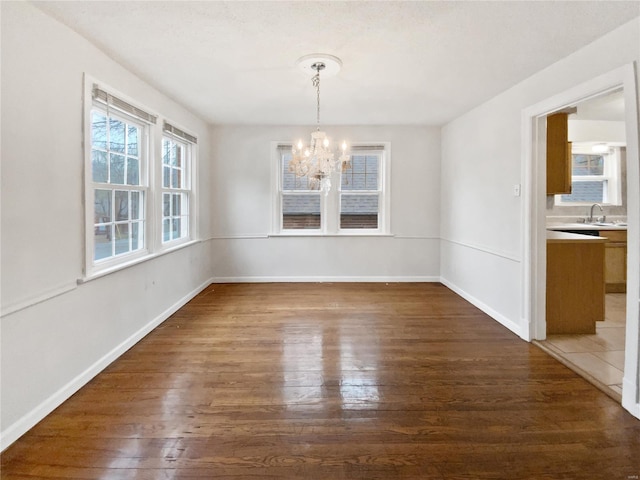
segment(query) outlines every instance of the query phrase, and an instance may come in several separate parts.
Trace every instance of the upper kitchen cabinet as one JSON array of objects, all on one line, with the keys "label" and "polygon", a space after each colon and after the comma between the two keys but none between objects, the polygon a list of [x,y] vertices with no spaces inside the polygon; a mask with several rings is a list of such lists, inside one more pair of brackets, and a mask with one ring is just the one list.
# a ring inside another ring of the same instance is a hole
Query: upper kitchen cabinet
[{"label": "upper kitchen cabinet", "polygon": [[568,140],[568,113],[556,113],[547,117],[547,138],[546,142],[547,160],[547,195],[560,194],[571,194],[571,144]]}]

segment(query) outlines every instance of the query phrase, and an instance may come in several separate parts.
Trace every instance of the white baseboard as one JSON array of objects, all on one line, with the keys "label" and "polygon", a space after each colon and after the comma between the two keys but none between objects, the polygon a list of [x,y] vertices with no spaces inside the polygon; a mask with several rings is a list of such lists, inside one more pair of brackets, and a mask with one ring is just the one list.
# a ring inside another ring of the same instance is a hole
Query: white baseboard
[{"label": "white baseboard", "polygon": [[213,282],[210,278],[194,289],[113,349],[77,376],[40,404],[17,421],[0,432],[0,451],[4,451],[9,446],[75,393],[119,357],[189,301]]},{"label": "white baseboard", "polygon": [[528,332],[515,322],[496,311],[484,303],[452,283],[446,279],[441,277],[440,280],[441,283],[472,304],[517,335],[525,340],[529,341],[528,336]]},{"label": "white baseboard", "polygon": [[380,283],[409,282],[440,282],[440,277],[436,276],[238,276],[236,277],[214,277],[211,283],[282,283],[305,282],[315,283],[348,282],[376,282]]},{"label": "white baseboard", "polygon": [[627,378],[623,378],[623,387],[622,406],[627,410],[634,416],[640,420],[640,404],[636,395],[636,391],[638,387],[638,384]]}]

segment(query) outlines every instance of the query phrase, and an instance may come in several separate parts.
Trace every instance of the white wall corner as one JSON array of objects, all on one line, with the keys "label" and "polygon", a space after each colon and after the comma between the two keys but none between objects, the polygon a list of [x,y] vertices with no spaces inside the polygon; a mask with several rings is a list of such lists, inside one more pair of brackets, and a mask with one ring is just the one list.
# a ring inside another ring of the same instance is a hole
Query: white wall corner
[{"label": "white wall corner", "polygon": [[163,312],[122,342],[53,394],[17,421],[0,431],[0,452],[4,450],[69,398],[114,361],[182,307],[213,282],[210,278],[181,298]]}]

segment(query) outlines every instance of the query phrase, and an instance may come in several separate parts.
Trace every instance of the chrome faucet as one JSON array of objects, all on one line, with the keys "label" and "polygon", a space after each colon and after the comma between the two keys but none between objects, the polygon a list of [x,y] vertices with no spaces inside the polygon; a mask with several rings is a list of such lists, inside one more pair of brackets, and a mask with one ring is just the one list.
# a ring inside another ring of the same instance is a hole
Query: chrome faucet
[{"label": "chrome faucet", "polygon": [[[588,219],[588,223],[594,223],[593,214],[593,210],[595,206],[599,207],[601,213],[604,213],[603,211],[603,207],[599,204],[598,203],[594,203],[590,208],[590,213]],[[605,217],[603,214],[603,215],[603,222]]]}]

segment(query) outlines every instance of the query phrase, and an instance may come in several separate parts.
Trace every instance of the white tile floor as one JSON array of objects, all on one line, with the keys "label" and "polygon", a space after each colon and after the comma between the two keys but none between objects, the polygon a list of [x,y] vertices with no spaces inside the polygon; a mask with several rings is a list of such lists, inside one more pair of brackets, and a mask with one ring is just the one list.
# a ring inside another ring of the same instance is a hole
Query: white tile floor
[{"label": "white tile floor", "polygon": [[605,302],[605,320],[601,322],[596,322],[596,334],[583,335],[573,334],[549,335],[546,340],[537,343],[544,349],[570,368],[582,375],[611,396],[619,401],[621,400],[624,363],[625,333],[626,317],[626,294],[607,294]]}]

